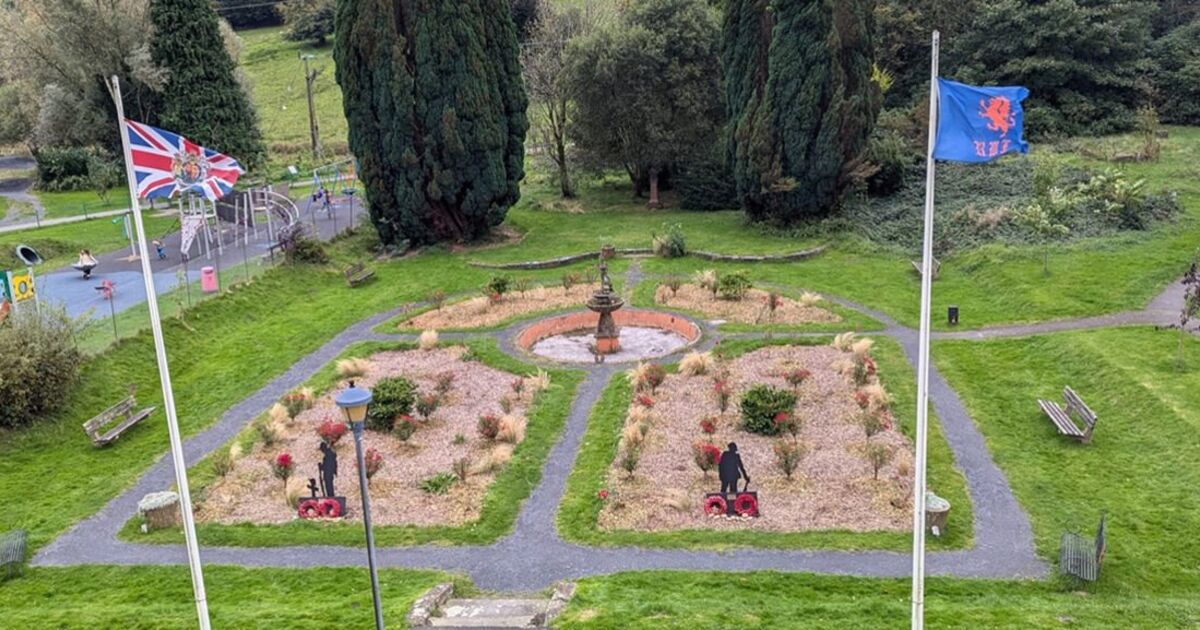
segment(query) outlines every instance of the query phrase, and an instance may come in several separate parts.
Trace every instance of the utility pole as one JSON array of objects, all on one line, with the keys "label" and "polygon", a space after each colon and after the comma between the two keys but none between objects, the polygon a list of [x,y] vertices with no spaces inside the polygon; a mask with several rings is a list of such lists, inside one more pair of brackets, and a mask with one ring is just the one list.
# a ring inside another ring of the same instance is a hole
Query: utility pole
[{"label": "utility pole", "polygon": [[312,151],[314,158],[320,161],[321,155],[318,124],[315,112],[314,93],[314,86],[316,78],[319,74],[319,70],[310,70],[309,61],[315,58],[315,55],[309,54],[301,54],[301,59],[304,65],[307,101],[309,117]]}]

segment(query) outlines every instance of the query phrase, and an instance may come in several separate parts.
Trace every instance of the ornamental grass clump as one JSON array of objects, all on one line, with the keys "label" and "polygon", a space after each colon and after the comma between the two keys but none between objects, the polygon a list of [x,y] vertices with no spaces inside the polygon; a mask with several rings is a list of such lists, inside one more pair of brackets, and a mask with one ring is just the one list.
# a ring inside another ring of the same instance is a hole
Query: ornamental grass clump
[{"label": "ornamental grass clump", "polygon": [[294,421],[297,416],[304,411],[312,408],[315,402],[315,396],[310,388],[302,388],[285,394],[280,401],[286,411],[289,422]]},{"label": "ornamental grass clump", "polygon": [[693,460],[696,465],[703,473],[706,478],[711,470],[717,467],[720,460],[721,452],[719,448],[710,442],[703,441],[693,443],[692,448]]},{"label": "ornamental grass clump", "polygon": [[419,489],[428,494],[437,495],[445,495],[457,481],[458,477],[453,472],[442,472],[427,478],[421,481],[419,485]]},{"label": "ornamental grass clump", "polygon": [[715,360],[711,352],[701,352],[693,351],[684,356],[680,363],[680,373],[687,376],[695,376],[704,375],[712,371],[715,367]]},{"label": "ornamental grass clump", "polygon": [[798,301],[801,306],[808,308],[814,307],[818,304],[823,301],[824,298],[816,293],[806,291],[803,292]]},{"label": "ornamental grass clump", "polygon": [[350,359],[339,360],[336,364],[337,371],[340,377],[344,379],[352,379],[359,378],[367,374],[371,365],[369,360],[362,358],[348,358]]},{"label": "ornamental grass clump", "polygon": [[856,400],[859,404],[863,408],[874,413],[881,413],[890,409],[892,401],[890,396],[880,383],[870,383],[857,390],[855,394]]},{"label": "ornamental grass clump", "polygon": [[775,457],[775,462],[780,471],[784,473],[787,479],[791,480],[793,474],[798,467],[802,459],[807,453],[807,447],[798,441],[782,439],[774,442],[772,447]]},{"label": "ornamental grass clump", "polygon": [[831,344],[836,349],[843,352],[850,352],[857,336],[855,332],[845,332],[835,336]]},{"label": "ornamental grass clump", "polygon": [[693,283],[701,288],[709,291],[715,297],[718,290],[719,276],[717,271],[713,269],[706,269],[704,270],[696,271],[693,276]]},{"label": "ornamental grass clump", "polygon": [[657,387],[661,385],[665,380],[666,374],[665,368],[660,365],[647,362],[643,362],[627,373],[627,378],[636,391],[641,392],[649,391],[652,394],[656,393]]},{"label": "ornamental grass clump", "polygon": [[436,330],[425,330],[420,335],[418,339],[418,348],[424,351],[430,351],[437,347],[439,339],[438,334]]},{"label": "ornamental grass clump", "polygon": [[792,413],[796,403],[796,395],[793,391],[775,388],[764,384],[760,384],[753,387],[742,395],[739,405],[742,419],[742,428],[749,432],[762,435],[773,436],[779,433],[780,429],[776,422],[776,417],[783,413]]},{"label": "ornamental grass clump", "polygon": [[525,439],[526,427],[526,420],[522,417],[506,415],[500,418],[497,429],[496,440],[502,442],[509,443],[515,445],[520,443]]},{"label": "ornamental grass clump", "polygon": [[210,464],[212,472],[218,477],[224,479],[233,468],[233,458],[229,449],[220,449],[210,457]]},{"label": "ornamental grass clump", "polygon": [[540,392],[548,388],[551,382],[551,378],[548,372],[539,368],[536,374],[531,375],[526,378],[528,386],[532,393]]},{"label": "ornamental grass clump", "polygon": [[346,423],[334,420],[325,420],[316,428],[316,432],[322,441],[330,447],[334,447],[346,433]]}]

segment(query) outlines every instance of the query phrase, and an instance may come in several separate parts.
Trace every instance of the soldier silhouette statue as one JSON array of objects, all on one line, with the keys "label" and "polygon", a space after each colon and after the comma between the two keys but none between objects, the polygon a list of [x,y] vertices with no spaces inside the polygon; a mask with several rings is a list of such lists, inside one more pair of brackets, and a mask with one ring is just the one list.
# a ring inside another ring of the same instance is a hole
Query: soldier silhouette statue
[{"label": "soldier silhouette statue", "polygon": [[730,441],[726,451],[721,454],[718,467],[722,494],[734,494],[738,493],[737,484],[739,478],[744,478],[748,487],[750,479],[740,457],[736,443]]},{"label": "soldier silhouette statue", "polygon": [[335,497],[334,485],[334,481],[338,471],[337,455],[335,450],[322,440],[320,448],[323,454],[323,459],[318,465],[318,469],[321,480],[321,490],[324,497]]}]

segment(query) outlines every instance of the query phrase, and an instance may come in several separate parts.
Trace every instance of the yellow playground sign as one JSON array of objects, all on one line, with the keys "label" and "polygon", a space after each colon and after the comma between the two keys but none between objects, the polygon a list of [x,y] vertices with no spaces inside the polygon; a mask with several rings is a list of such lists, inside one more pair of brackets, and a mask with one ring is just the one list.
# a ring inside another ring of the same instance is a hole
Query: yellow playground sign
[{"label": "yellow playground sign", "polygon": [[29,270],[24,271],[9,271],[9,286],[12,292],[13,300],[18,303],[36,297],[33,274]]}]

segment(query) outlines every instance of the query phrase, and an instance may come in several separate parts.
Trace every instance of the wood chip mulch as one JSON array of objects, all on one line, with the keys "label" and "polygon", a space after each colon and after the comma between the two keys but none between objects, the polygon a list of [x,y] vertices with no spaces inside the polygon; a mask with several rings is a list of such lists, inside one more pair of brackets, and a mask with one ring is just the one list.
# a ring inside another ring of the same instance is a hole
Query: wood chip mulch
[{"label": "wood chip mulch", "polygon": [[513,290],[505,294],[499,302],[492,303],[488,297],[481,296],[445,305],[440,309],[433,309],[401,322],[398,328],[430,330],[478,328],[498,324],[514,317],[536,312],[573,307],[583,308],[587,300],[599,286],[593,283],[574,285],[569,291],[559,287],[535,287],[523,293]]}]

